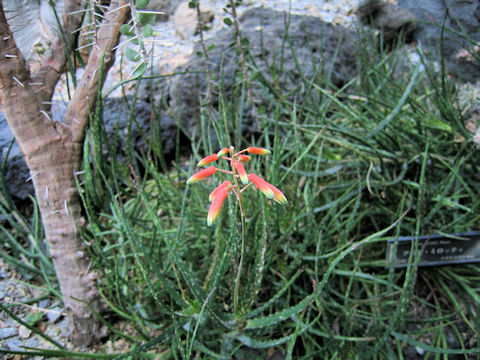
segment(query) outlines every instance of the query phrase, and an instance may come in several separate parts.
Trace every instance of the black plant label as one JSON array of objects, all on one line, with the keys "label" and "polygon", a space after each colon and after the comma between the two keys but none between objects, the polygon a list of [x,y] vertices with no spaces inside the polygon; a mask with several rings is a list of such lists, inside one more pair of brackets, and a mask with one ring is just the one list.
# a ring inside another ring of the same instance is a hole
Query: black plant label
[{"label": "black plant label", "polygon": [[412,265],[416,259],[415,255],[419,256],[418,266],[438,266],[452,264],[458,264],[480,262],[480,230],[467,233],[439,235],[427,235],[418,237],[418,249],[416,245],[415,237],[400,237],[389,239],[387,243],[387,250],[386,257],[387,267],[391,266],[392,262],[395,268],[400,268],[409,266],[409,257]]}]

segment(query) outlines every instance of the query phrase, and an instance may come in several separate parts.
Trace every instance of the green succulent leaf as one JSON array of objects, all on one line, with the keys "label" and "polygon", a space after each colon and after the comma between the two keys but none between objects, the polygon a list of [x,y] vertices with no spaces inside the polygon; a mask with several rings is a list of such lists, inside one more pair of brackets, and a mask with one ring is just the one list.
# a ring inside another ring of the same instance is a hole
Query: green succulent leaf
[{"label": "green succulent leaf", "polygon": [[148,37],[152,36],[153,32],[153,28],[149,23],[142,28],[142,34],[144,37]]},{"label": "green succulent leaf", "polygon": [[136,2],[135,3],[137,8],[144,8],[148,5],[149,1],[150,0],[136,0]]},{"label": "green succulent leaf", "polygon": [[138,51],[131,48],[127,48],[125,52],[125,54],[126,58],[130,61],[136,62],[140,60],[141,57],[139,52]]},{"label": "green succulent leaf", "polygon": [[127,36],[131,37],[135,35],[134,29],[130,25],[124,24],[120,27],[120,33]]},{"label": "green succulent leaf", "polygon": [[42,318],[43,317],[43,313],[39,312],[30,312],[25,316],[24,321],[33,326],[37,324]]},{"label": "green succulent leaf", "polygon": [[147,68],[147,63],[143,62],[138,66],[132,74],[132,78],[138,78],[142,76],[145,72]]},{"label": "green succulent leaf", "polygon": [[136,17],[137,23],[142,24],[140,25],[145,26],[148,24],[152,25],[154,24],[156,19],[156,15],[152,13],[138,12]]}]

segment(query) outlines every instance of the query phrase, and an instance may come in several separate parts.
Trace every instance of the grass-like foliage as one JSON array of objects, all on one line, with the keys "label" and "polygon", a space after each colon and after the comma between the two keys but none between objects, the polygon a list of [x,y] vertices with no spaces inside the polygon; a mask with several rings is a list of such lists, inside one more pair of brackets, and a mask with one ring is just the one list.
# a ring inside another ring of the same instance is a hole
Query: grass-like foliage
[{"label": "grass-like foliage", "polygon": [[[164,171],[150,154],[126,154],[130,164],[119,164],[112,154],[109,162],[104,155],[116,140],[105,137],[98,111],[92,122],[91,133],[85,145],[85,172],[79,180],[87,218],[85,239],[93,256],[93,267],[99,272],[98,283],[100,295],[109,309],[101,315],[113,341],[122,338],[131,343],[131,351],[118,358],[152,358],[162,353],[165,359],[264,359],[277,351],[292,359],[400,359],[412,351],[425,353],[426,358],[445,358],[454,353],[466,358],[480,350],[479,293],[480,269],[472,264],[418,269],[419,250],[415,242],[407,269],[396,270],[385,261],[386,240],[394,236],[461,233],[477,229],[479,222],[479,152],[466,129],[454,87],[443,72],[435,73],[425,57],[423,64],[404,68],[405,54],[399,51],[386,55],[365,40],[359,48],[359,76],[339,90],[322,77],[300,79],[298,89],[287,94],[268,93],[275,86],[259,75],[256,79],[264,89],[269,111],[260,114],[262,133],[255,140],[239,137],[236,118],[249,98],[222,94],[216,108],[201,112],[217,115],[202,118],[206,138],[192,141],[192,153],[186,162],[178,155],[170,170]],[[252,157],[248,171],[261,174],[284,193],[289,203],[281,207],[252,189],[243,193],[243,210],[233,196],[227,197],[220,214],[211,228],[206,226],[209,193],[224,179],[217,173],[193,186],[185,184],[200,159],[232,144],[238,149],[254,146],[272,150],[268,157]],[[51,265],[40,248],[38,217],[28,224],[20,223],[16,212],[9,212],[7,198],[2,199],[2,210],[10,225],[2,225],[4,257],[28,273],[51,280]],[[22,246],[16,236],[32,239],[28,247]],[[240,71],[237,91],[245,91]],[[241,258],[243,269],[241,279],[237,278]],[[13,259],[19,256],[26,260],[18,264]],[[216,145],[210,132],[223,143]],[[159,146],[153,141],[151,155]],[[52,296],[56,288],[48,284]]]}]

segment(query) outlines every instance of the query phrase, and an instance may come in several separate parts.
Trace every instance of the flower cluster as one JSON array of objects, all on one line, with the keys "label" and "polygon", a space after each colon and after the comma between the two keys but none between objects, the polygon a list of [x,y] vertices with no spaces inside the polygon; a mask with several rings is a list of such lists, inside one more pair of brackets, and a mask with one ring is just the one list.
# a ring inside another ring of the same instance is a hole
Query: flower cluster
[{"label": "flower cluster", "polygon": [[[207,219],[207,225],[211,226],[220,213],[222,205],[230,192],[233,192],[240,201],[242,192],[252,184],[256,187],[269,199],[283,205],[287,204],[287,200],[283,193],[277,188],[254,173],[247,174],[244,164],[250,161],[250,156],[246,154],[266,155],[271,154],[269,150],[257,147],[250,147],[235,153],[234,147],[220,149],[218,153],[210,155],[202,159],[196,166],[203,167],[220,159],[224,159],[230,161],[231,171],[220,169],[214,166],[210,166],[194,174],[187,180],[187,184],[192,184],[201,180],[218,172],[222,172],[232,175],[233,182],[227,180],[223,182],[216,188],[212,192],[209,196],[210,206]],[[244,187],[240,189],[238,178]]]}]

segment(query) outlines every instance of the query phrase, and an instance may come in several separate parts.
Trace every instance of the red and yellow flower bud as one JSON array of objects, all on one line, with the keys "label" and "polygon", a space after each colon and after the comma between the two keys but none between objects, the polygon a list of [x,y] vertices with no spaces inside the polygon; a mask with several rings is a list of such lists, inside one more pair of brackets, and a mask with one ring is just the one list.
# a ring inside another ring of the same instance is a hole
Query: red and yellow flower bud
[{"label": "red and yellow flower bud", "polygon": [[273,201],[274,201],[282,205],[286,205],[288,202],[288,201],[284,194],[277,188],[274,185],[270,184],[269,185],[274,194],[274,196]]},{"label": "red and yellow flower bud", "polygon": [[241,182],[245,185],[247,185],[249,181],[248,176],[246,172],[245,168],[243,164],[237,161],[233,163],[233,165],[235,168],[240,178]]},{"label": "red and yellow flower bud", "polygon": [[245,163],[250,161],[251,159],[252,158],[248,155],[246,155],[242,154],[238,156],[238,160],[241,162],[245,162]]},{"label": "red and yellow flower bud", "polygon": [[228,194],[231,189],[231,187],[221,187],[217,192],[209,209],[207,219],[207,226],[211,226],[218,216],[220,212],[222,206]]},{"label": "red and yellow flower bud", "polygon": [[213,166],[208,167],[198,172],[193,175],[187,180],[187,184],[192,184],[197,182],[203,179],[216,173],[217,169]]},{"label": "red and yellow flower bud", "polygon": [[197,165],[197,167],[202,167],[219,159],[219,156],[216,154],[212,154],[202,159]]},{"label": "red and yellow flower bud", "polygon": [[220,190],[224,188],[228,188],[232,186],[231,182],[227,180],[226,180],[211,192],[209,196],[209,200],[210,202],[214,200],[217,194]]},{"label": "red and yellow flower bud", "polygon": [[217,154],[217,155],[219,158],[224,156],[229,153],[229,149],[228,148],[224,148],[220,150]]},{"label": "red and yellow flower bud", "polygon": [[260,155],[269,155],[271,152],[268,150],[263,148],[255,147],[249,147],[246,149],[248,153]]},{"label": "red and yellow flower bud", "polygon": [[270,199],[273,199],[275,196],[270,184],[266,181],[255,174],[251,172],[248,176],[248,178],[265,196]]}]

